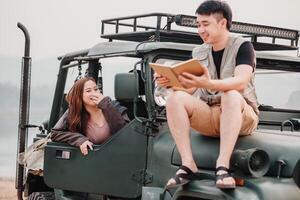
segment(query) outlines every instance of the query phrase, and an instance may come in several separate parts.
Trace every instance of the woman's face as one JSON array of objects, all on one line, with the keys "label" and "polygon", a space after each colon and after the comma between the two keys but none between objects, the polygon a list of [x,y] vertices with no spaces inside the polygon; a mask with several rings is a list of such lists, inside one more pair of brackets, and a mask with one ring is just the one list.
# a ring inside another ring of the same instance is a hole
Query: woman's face
[{"label": "woman's face", "polygon": [[85,82],[83,92],[83,102],[85,106],[95,106],[97,105],[93,99],[98,98],[100,98],[101,94],[99,89],[95,82],[91,80]]}]

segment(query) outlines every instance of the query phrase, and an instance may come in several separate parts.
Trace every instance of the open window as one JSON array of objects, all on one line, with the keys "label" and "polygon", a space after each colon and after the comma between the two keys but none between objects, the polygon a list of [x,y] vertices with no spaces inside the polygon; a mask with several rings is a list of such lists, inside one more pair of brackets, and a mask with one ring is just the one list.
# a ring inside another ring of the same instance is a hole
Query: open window
[{"label": "open window", "polygon": [[260,109],[260,117],[259,128],[265,128],[270,129],[299,131],[300,111],[300,73],[280,70],[275,70],[257,69],[255,79],[256,89],[258,100],[261,105],[259,109]]}]

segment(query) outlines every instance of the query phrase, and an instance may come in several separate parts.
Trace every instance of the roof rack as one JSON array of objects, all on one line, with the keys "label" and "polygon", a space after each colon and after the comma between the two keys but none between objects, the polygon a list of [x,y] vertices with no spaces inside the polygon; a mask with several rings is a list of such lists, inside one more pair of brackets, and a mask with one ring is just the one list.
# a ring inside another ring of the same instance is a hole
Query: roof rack
[{"label": "roof rack", "polygon": [[[183,15],[177,15],[162,13],[149,13],[151,14],[138,15],[123,17],[102,20],[101,31],[101,37],[104,38],[109,39],[109,41],[115,40],[138,41],[136,42],[151,41],[172,42],[202,44],[203,42],[196,32],[178,30],[171,27],[174,23],[178,26],[193,27],[197,28],[196,18],[195,16]],[[230,30],[230,32],[241,34],[245,37],[249,37],[256,50],[298,50],[299,31],[295,30],[262,25],[239,22],[234,21]],[[149,19],[154,17],[156,18],[156,22],[154,26],[146,25],[142,25],[140,21],[147,18]],[[114,25],[114,32],[109,34],[105,34],[105,25]],[[290,45],[285,45],[277,43],[276,39],[290,40]],[[259,42],[258,39],[262,37],[271,38],[273,42]],[[132,30],[129,32],[120,32],[121,27],[128,27]]]}]

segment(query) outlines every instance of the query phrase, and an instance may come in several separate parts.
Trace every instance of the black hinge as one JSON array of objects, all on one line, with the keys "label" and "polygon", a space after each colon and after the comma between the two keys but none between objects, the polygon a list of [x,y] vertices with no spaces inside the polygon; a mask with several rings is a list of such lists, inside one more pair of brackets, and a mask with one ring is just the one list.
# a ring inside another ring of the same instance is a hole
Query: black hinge
[{"label": "black hinge", "polygon": [[142,122],[138,125],[134,127],[134,131],[136,131],[138,133],[149,136],[156,136],[158,131],[159,131],[159,127],[158,123],[153,122],[146,120]]},{"label": "black hinge", "polygon": [[143,170],[138,170],[132,174],[132,179],[140,184],[144,185],[152,182],[153,180],[153,175],[150,173],[146,171],[148,170],[141,169]]}]

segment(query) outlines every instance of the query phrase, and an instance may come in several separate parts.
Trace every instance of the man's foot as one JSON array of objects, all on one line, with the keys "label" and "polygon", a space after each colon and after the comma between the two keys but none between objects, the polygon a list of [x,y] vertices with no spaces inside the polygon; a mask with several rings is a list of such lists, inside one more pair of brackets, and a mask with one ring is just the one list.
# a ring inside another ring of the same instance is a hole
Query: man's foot
[{"label": "man's foot", "polygon": [[178,171],[177,171],[175,176],[170,179],[165,187],[167,189],[168,189],[180,186],[186,184],[192,180],[194,180],[197,176],[196,169],[194,173],[189,167],[183,165],[179,167]]},{"label": "man's foot", "polygon": [[215,171],[216,177],[216,187],[220,188],[221,189],[233,189],[237,186],[236,185],[234,178],[230,175],[229,169],[223,166],[220,166],[216,168],[216,173]]}]

